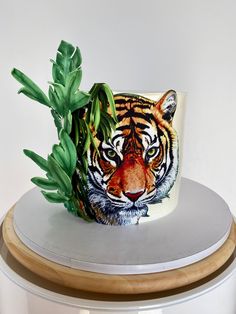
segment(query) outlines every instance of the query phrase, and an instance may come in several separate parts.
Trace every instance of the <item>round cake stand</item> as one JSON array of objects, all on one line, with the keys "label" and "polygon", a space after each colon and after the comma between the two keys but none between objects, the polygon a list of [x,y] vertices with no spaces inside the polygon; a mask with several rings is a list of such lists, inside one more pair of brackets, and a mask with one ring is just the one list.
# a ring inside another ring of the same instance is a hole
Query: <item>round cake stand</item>
[{"label": "round cake stand", "polygon": [[61,206],[53,205],[46,202],[37,189],[33,189],[22,197],[4,219],[3,230],[3,238],[8,249],[19,262],[31,271],[44,278],[65,287],[99,293],[124,295],[129,294],[139,294],[168,291],[194,283],[212,274],[224,265],[232,254],[235,248],[235,234],[232,216],[226,203],[217,194],[205,187],[193,181],[182,178],[179,204],[175,211],[163,218],[139,225],[119,227],[102,225],[94,223],[87,223],[80,219],[72,216]]},{"label": "round cake stand", "polygon": [[187,286],[183,289],[177,289],[160,293],[155,293],[142,295],[122,296],[106,294],[107,295],[90,293],[62,287],[38,276],[27,269],[14,258],[7,248],[3,240],[1,226],[0,231],[0,314],[11,314],[15,313],[20,314],[49,314],[53,313],[62,314],[109,314],[113,313],[134,314],[197,314],[201,313],[228,314],[234,314],[236,310],[235,304],[236,282],[236,259],[234,254],[223,267],[213,274],[196,284]]}]

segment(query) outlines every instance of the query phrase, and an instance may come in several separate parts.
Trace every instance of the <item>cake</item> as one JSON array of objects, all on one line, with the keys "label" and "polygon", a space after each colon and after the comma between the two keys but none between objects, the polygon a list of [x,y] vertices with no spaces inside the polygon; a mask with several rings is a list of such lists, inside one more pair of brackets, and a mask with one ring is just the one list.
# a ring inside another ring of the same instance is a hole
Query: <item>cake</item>
[{"label": "cake", "polygon": [[173,90],[169,90],[165,93],[113,92],[106,83],[95,83],[89,92],[84,92],[79,89],[82,74],[81,67],[81,55],[78,47],[74,48],[71,44],[62,41],[59,46],[55,61],[53,61],[52,72],[53,80],[50,84],[47,96],[38,86],[21,71],[13,68],[12,75],[24,86],[18,91],[50,108],[58,132],[59,144],[54,144],[47,160],[29,149],[23,152],[40,166],[46,173],[46,178],[36,177],[31,179],[33,183],[43,189],[42,193],[49,202],[62,203],[70,212],[83,219],[109,225],[123,225],[136,224],[159,218],[169,213],[176,207],[178,198],[180,158],[180,138],[179,134],[181,130],[182,108],[179,104],[183,99],[183,95],[177,93]]}]

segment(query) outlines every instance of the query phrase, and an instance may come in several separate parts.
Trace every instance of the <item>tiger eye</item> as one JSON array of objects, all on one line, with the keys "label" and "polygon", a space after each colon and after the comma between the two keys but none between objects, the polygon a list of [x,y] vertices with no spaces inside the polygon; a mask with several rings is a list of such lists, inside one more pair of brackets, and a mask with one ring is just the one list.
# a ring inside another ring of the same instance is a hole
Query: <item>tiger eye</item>
[{"label": "tiger eye", "polygon": [[107,152],[106,153],[109,158],[114,158],[116,156],[116,152],[114,150],[110,149],[109,149],[105,151]]},{"label": "tiger eye", "polygon": [[154,156],[157,152],[158,149],[155,147],[150,148],[147,152],[147,155],[149,158]]}]

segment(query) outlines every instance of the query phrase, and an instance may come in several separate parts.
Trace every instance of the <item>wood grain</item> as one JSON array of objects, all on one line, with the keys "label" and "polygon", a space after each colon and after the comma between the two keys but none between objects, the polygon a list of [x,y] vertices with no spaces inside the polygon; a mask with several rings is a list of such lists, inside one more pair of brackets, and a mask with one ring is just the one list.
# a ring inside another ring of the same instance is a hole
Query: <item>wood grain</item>
[{"label": "wood grain", "polygon": [[44,278],[62,286],[92,292],[96,292],[110,294],[140,294],[165,291],[185,286],[191,284],[204,278],[213,273],[226,263],[235,250],[236,242],[236,224],[232,226],[230,234],[223,246],[210,256],[198,262],[188,266],[173,270],[157,273],[133,275],[111,275],[79,270],[57,264],[42,257],[37,254],[24,245],[15,233],[13,225],[13,208],[7,214],[3,223],[3,238],[6,245],[11,254],[23,265],[31,271]]}]

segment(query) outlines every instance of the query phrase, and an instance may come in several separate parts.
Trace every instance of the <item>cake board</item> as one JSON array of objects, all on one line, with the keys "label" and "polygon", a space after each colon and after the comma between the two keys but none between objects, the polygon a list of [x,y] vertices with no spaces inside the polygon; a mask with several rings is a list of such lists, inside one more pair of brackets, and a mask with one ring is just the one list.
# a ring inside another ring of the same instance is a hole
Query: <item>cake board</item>
[{"label": "cake board", "polygon": [[[208,221],[207,225],[210,229],[221,230],[220,225],[225,227],[221,231],[221,235],[212,242],[209,251],[209,244],[203,255],[195,254],[195,259],[189,259],[186,265],[186,250],[182,256],[176,261],[184,263],[179,267],[179,263],[169,266],[169,270],[162,268],[168,263],[162,263],[159,261],[156,265],[148,263],[145,265],[141,260],[140,263],[122,265],[126,267],[117,267],[116,273],[114,271],[116,267],[109,267],[109,262],[103,269],[100,267],[99,271],[80,269],[78,267],[78,263],[74,263],[77,267],[73,267],[63,264],[61,258],[60,263],[53,261],[51,252],[49,255],[50,258],[46,258],[33,251],[29,246],[30,241],[25,245],[21,239],[25,240],[27,233],[20,239],[14,228],[17,221],[19,229],[19,220],[14,221],[15,210],[9,212],[4,221],[3,230],[4,240],[9,250],[16,259],[30,270],[45,278],[64,286],[90,291],[103,293],[126,294],[134,294],[147,293],[172,289],[184,286],[197,281],[211,274],[221,267],[229,258],[232,254],[235,248],[235,243],[234,224],[232,224],[232,218],[225,203],[217,194],[206,188],[190,180],[184,179],[182,183],[183,189],[181,194],[180,205],[183,206],[183,200],[188,207],[194,199],[199,205],[199,192],[207,204],[213,206],[215,215],[211,211],[210,216],[214,222],[210,224],[209,217],[204,214]],[[193,243],[196,247],[196,239],[202,235],[204,236],[204,229],[199,231],[198,237],[192,237]],[[159,266],[159,271],[147,272],[143,272],[141,265],[146,270],[155,268],[155,266]],[[64,211],[66,215],[76,221],[76,219]],[[144,224],[141,230],[145,230],[149,226]],[[37,220],[38,227],[43,222],[38,219]],[[168,221],[172,218],[168,215],[165,219]],[[105,226],[97,225],[99,230]],[[131,227],[122,227],[124,231]],[[95,269],[98,269],[98,263],[95,263]],[[127,269],[131,269],[131,273],[127,274]],[[108,227],[117,231],[116,227]],[[202,213],[207,212],[204,207]],[[221,215],[217,210],[221,208]],[[197,216],[201,216],[200,209]],[[212,235],[211,232],[209,232],[209,239]],[[168,222],[162,221],[162,225]],[[213,231],[213,237],[217,235]],[[106,248],[108,251],[113,248]],[[34,249],[38,247],[35,244]],[[31,228],[35,227],[30,224]],[[89,266],[84,263],[85,267]],[[122,272],[123,268],[126,273]],[[192,226],[189,230],[193,230]],[[204,255],[207,251],[208,255]],[[198,259],[200,255],[202,258]]]}]

